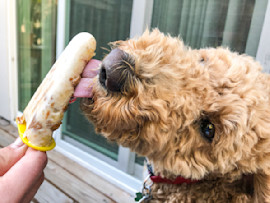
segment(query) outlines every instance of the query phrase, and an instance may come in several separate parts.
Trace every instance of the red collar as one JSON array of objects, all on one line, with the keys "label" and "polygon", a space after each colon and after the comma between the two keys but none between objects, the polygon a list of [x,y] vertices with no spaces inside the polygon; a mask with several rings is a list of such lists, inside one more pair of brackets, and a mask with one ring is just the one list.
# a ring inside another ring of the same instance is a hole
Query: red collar
[{"label": "red collar", "polygon": [[165,178],[163,178],[160,176],[158,176],[154,175],[152,166],[151,165],[148,160],[149,159],[146,159],[148,172],[149,172],[150,179],[151,179],[153,183],[159,183],[176,184],[180,184],[184,183],[189,184],[200,182],[197,180],[187,179],[181,176],[178,176],[177,178],[173,180]]},{"label": "red collar", "polygon": [[160,183],[175,184],[180,184],[184,183],[188,184],[197,183],[198,181],[199,180],[186,179],[180,176],[179,175],[176,179],[172,180],[164,178],[160,177],[162,176],[157,176],[153,175],[155,176],[150,176],[150,180],[151,179],[153,183]]}]

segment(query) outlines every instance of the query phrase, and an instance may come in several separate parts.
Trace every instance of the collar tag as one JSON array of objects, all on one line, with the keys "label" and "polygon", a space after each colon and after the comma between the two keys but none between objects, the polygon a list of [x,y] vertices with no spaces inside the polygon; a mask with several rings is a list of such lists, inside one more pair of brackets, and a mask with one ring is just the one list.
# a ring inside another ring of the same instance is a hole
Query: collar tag
[{"label": "collar tag", "polygon": [[142,192],[140,192],[136,193],[136,196],[135,201],[140,203],[142,202],[146,202],[152,199],[151,192],[151,187],[153,184],[153,183],[150,177],[150,173],[145,179],[143,185]]}]

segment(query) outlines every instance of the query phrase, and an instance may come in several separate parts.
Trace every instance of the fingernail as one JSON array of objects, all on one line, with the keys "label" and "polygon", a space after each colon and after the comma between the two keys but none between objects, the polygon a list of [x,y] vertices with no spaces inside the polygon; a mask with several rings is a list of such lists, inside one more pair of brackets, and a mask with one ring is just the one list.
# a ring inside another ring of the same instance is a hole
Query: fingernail
[{"label": "fingernail", "polygon": [[24,144],[19,136],[10,146],[10,147],[14,148],[18,148],[24,145]]}]

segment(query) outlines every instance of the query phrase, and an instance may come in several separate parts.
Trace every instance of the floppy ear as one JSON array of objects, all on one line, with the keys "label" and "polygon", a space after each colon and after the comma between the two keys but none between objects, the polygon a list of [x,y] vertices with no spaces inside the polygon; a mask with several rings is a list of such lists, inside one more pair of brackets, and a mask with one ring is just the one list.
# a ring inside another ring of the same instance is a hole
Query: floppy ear
[{"label": "floppy ear", "polygon": [[254,193],[253,200],[252,202],[256,203],[267,202],[269,203],[270,201],[270,175],[262,174],[264,173],[254,174]]}]

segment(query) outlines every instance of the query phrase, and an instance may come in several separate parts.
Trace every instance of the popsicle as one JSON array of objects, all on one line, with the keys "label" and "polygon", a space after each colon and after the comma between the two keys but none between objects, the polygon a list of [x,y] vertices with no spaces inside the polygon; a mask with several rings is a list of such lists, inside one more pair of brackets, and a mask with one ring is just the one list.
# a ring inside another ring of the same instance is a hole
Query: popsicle
[{"label": "popsicle", "polygon": [[95,54],[96,44],[96,40],[90,33],[82,32],[75,36],[61,54],[36,91],[25,109],[22,116],[17,118],[19,133],[24,143],[31,147],[41,151],[46,151],[51,149],[55,146],[55,142],[52,136],[53,131],[59,128],[64,115],[64,113],[68,106],[70,98],[74,95],[74,89],[79,82],[83,69]]}]

